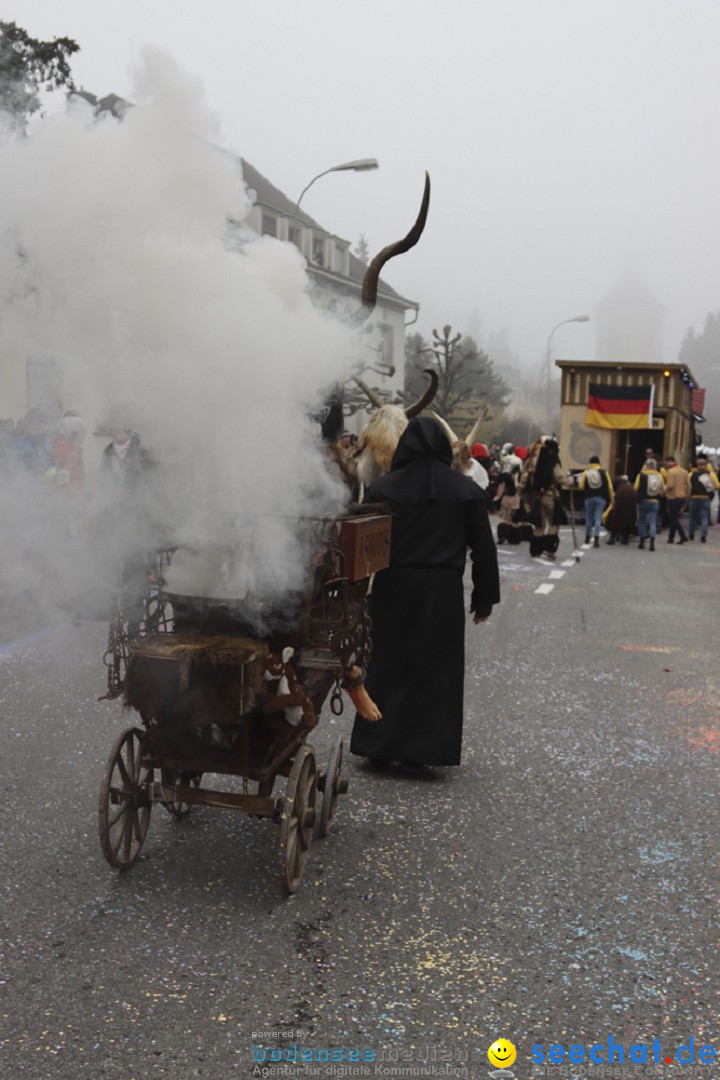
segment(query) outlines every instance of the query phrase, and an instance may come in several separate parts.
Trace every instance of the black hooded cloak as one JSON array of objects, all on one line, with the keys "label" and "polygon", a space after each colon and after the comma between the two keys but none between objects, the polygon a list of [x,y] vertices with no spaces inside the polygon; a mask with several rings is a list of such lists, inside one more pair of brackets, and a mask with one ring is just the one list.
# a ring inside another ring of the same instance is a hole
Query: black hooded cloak
[{"label": "black hooded cloak", "polygon": [[472,558],[472,582],[471,611],[486,616],[500,599],[496,549],[481,490],[472,480],[451,468],[453,450],[441,425],[431,417],[413,418],[400,440],[389,473],[375,482],[366,493],[368,501],[389,503],[392,516],[390,567],[375,576],[371,600],[373,651],[366,682],[368,693],[381,710],[382,720],[373,724],[356,715],[350,751],[380,761],[439,766],[460,764],[463,720],[464,622],[463,575],[468,547]]}]

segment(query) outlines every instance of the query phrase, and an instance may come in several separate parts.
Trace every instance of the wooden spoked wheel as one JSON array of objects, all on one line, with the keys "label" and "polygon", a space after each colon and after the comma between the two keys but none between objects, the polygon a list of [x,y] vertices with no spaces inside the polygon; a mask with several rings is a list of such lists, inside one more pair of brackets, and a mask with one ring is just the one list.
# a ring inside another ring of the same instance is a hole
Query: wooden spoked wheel
[{"label": "wooden spoked wheel", "polygon": [[[173,787],[177,786],[199,788],[203,774],[199,772],[180,771],[170,768],[161,768],[161,782],[164,787]],[[162,805],[169,811],[174,818],[178,820],[190,814],[193,804],[177,799],[171,801],[163,801]]]},{"label": "wooden spoked wheel", "polygon": [[343,740],[338,737],[332,746],[328,761],[327,771],[324,780],[322,805],[319,822],[319,834],[324,837],[328,834],[333,820],[339,794],[347,792],[347,781],[342,778]]},{"label": "wooden spoked wheel", "polygon": [[149,824],[151,805],[149,789],[153,778],[153,770],[142,763],[145,739],[145,734],[140,728],[129,728],[119,737],[110,755],[101,783],[99,803],[99,829],[101,846],[107,861],[113,866],[123,870],[129,868],[137,858],[145,838]]},{"label": "wooden spoked wheel", "polygon": [[317,771],[314,750],[305,743],[300,748],[294,760],[288,779],[281,822],[280,842],[284,854],[283,881],[288,893],[295,894],[302,878],[312,840],[316,815],[315,810],[317,791]]}]

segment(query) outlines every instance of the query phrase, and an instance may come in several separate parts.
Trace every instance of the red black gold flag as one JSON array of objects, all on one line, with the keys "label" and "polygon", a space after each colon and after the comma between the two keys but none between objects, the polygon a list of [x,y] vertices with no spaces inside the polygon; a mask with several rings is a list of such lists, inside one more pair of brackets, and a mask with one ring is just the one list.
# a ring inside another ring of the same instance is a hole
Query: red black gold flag
[{"label": "red black gold flag", "polygon": [[653,385],[629,386],[617,386],[589,382],[586,425],[609,429],[639,429],[652,427]]}]

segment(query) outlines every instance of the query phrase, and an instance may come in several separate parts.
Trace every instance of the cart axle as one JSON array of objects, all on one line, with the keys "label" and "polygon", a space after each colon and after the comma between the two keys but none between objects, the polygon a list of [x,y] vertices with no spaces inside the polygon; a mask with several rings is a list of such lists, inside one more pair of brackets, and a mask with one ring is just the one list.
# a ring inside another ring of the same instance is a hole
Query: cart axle
[{"label": "cart axle", "polygon": [[259,817],[273,817],[279,808],[278,801],[272,798],[177,785],[169,786],[155,780],[150,787],[149,802],[171,803],[176,802],[191,805],[202,805],[241,810]]}]

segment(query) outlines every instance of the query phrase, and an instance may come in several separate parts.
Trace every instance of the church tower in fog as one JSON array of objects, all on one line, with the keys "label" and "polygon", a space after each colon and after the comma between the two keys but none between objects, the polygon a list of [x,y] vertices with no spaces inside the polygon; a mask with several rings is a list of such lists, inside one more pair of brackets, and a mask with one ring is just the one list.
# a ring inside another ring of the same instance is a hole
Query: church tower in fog
[{"label": "church tower in fog", "polygon": [[596,360],[603,362],[633,362],[662,363],[664,358],[664,307],[650,292],[635,272],[629,272],[622,277],[598,305],[596,311],[596,327],[597,335]]}]

